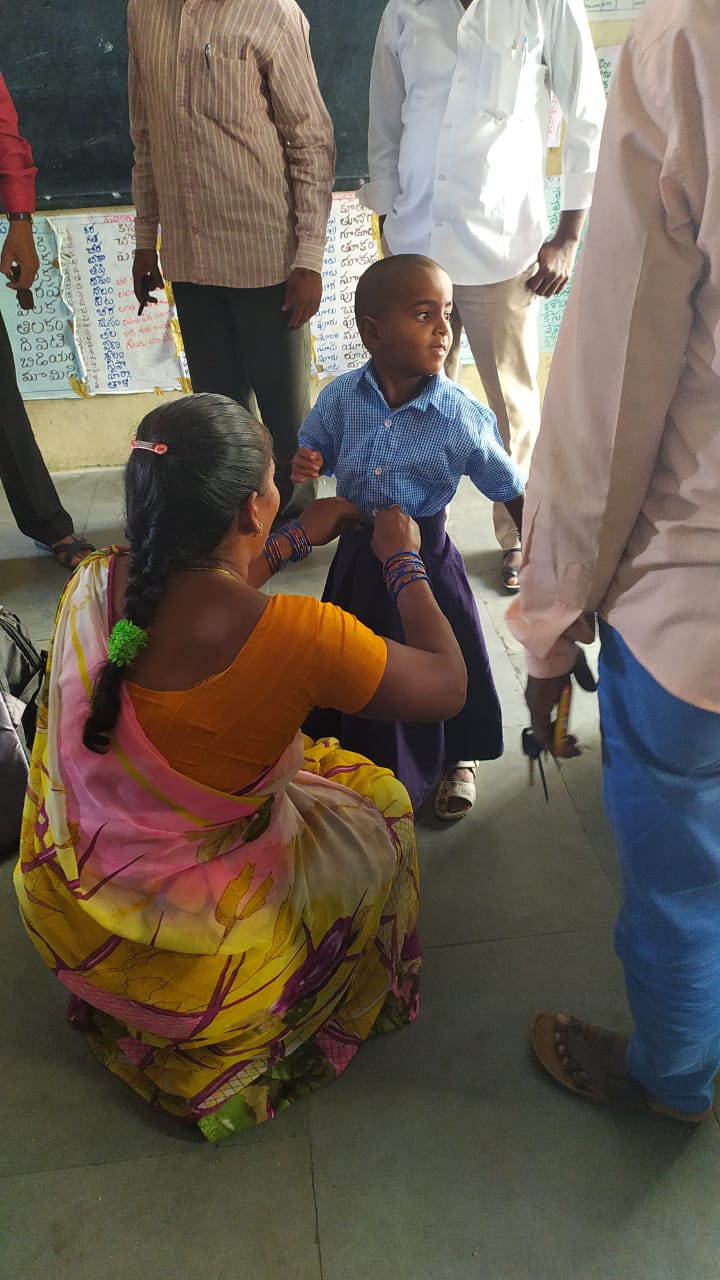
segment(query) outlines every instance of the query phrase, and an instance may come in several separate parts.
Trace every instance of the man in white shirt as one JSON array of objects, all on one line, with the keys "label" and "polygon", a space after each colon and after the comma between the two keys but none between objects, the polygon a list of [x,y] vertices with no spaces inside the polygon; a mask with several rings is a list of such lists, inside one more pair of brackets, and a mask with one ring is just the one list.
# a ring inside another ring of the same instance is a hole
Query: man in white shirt
[{"label": "man in white shirt", "polygon": [[[380,214],[387,246],[392,253],[422,253],[438,261],[453,281],[455,303],[506,449],[526,473],[539,425],[537,298],[559,293],[569,281],[593,185],[605,104],[603,88],[582,0],[390,0],[383,15],[375,47],[370,87],[369,182],[360,190],[360,201]],[[562,213],[556,233],[549,241],[544,192],[545,160],[551,90],[557,95],[567,123],[563,154]],[[503,579],[510,590],[518,587],[519,535],[503,506],[495,506],[495,532],[503,554]]]}]

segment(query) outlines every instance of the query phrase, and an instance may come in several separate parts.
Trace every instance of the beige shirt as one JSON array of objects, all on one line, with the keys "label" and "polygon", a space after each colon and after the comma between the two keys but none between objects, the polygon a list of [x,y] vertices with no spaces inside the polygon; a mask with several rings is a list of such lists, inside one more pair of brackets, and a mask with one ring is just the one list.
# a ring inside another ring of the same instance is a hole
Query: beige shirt
[{"label": "beige shirt", "polygon": [[309,48],[307,20],[293,0],[130,0],[128,7],[130,128],[135,149],[133,176],[137,248],[155,248],[159,222],[162,227],[162,264],[170,280],[233,287],[264,287],[284,282],[294,266],[321,271],[332,190],[335,154],[332,124],[319,90]]},{"label": "beige shirt", "polygon": [[528,487],[521,592],[507,614],[512,632],[525,644],[531,675],[560,675],[572,666],[573,649],[565,634],[586,610],[600,610],[652,676],[674,695],[697,706],[720,713],[720,6],[715,0],[650,0],[624,48],[611,91],[588,233],[555,355]]}]

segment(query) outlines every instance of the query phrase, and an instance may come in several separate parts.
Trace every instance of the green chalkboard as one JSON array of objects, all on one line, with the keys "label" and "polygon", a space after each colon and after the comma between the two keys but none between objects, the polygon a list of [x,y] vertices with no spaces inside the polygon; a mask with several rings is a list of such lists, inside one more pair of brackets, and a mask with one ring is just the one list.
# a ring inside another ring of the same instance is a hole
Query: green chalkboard
[{"label": "green chalkboard", "polygon": [[[38,210],[129,204],[132,152],[127,123],[125,4],[111,0],[2,0],[1,11],[11,4],[0,67],[16,102],[22,130],[31,142],[39,169]],[[334,119],[338,150],[336,190],[354,189],[366,172],[367,92],[372,49],[385,0],[300,0],[310,22],[313,53],[323,94]]]}]

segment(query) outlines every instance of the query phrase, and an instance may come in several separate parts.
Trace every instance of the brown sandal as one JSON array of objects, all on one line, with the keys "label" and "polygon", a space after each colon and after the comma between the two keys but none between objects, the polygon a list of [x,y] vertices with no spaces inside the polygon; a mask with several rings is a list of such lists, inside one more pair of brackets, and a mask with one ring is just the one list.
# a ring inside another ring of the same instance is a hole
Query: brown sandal
[{"label": "brown sandal", "polygon": [[[559,1014],[544,1012],[535,1016],[531,1023],[530,1032],[532,1046],[539,1063],[565,1089],[594,1101],[617,1104],[653,1113],[696,1126],[711,1113],[712,1107],[699,1114],[689,1113],[670,1107],[649,1095],[643,1086],[629,1075],[624,1067],[628,1040],[623,1036],[569,1016],[566,1026],[557,1022]],[[565,1053],[556,1038],[558,1034],[565,1038]]]},{"label": "brown sandal", "polygon": [[63,567],[72,571],[79,566],[86,557],[97,549],[85,539],[74,535],[70,540],[57,542],[49,546],[48,548],[58,563]]},{"label": "brown sandal", "polygon": [[501,571],[503,583],[506,589],[513,592],[519,590],[519,566],[514,565],[507,563],[507,557],[516,554],[522,550],[518,547],[504,552]]}]

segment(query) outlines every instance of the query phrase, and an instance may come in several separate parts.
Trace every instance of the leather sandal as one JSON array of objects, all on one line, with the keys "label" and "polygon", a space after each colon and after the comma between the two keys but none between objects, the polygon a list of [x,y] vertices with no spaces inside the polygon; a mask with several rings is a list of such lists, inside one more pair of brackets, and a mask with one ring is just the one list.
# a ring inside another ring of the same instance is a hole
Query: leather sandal
[{"label": "leather sandal", "polygon": [[501,571],[503,583],[506,589],[510,591],[515,591],[519,590],[519,566],[513,565],[507,563],[507,557],[515,554],[521,551],[521,547],[517,547],[504,552]]},{"label": "leather sandal", "polygon": [[[444,777],[439,784],[434,803],[434,812],[437,819],[444,821],[456,821],[466,816],[472,808],[476,799],[476,789],[475,782],[467,782]],[[450,773],[459,768],[470,770],[474,776],[477,763],[475,760],[462,760],[455,763],[445,772]],[[458,798],[465,802],[462,808],[453,810],[448,807],[449,798]]]},{"label": "leather sandal", "polygon": [[537,1059],[546,1071],[566,1090],[593,1101],[618,1105],[655,1114],[695,1126],[712,1113],[711,1107],[699,1114],[682,1111],[665,1104],[648,1093],[642,1084],[627,1073],[625,1064],[628,1041],[626,1037],[569,1016],[566,1024],[558,1023],[558,1013],[543,1012],[533,1018],[530,1028],[531,1043]]},{"label": "leather sandal", "polygon": [[70,540],[57,542],[46,547],[62,567],[71,571],[77,568],[87,556],[93,553],[97,549],[85,539],[74,535]]}]

